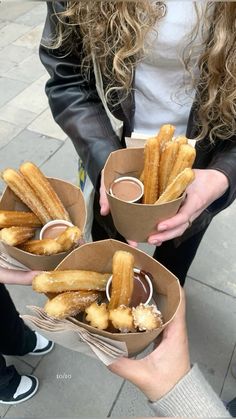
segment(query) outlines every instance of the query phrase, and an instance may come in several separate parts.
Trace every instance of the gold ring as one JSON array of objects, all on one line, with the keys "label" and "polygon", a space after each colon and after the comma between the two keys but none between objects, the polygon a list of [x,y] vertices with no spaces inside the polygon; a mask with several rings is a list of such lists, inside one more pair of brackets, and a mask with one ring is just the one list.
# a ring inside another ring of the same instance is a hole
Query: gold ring
[{"label": "gold ring", "polygon": [[188,227],[189,229],[192,225],[192,222],[189,218],[188,223]]}]

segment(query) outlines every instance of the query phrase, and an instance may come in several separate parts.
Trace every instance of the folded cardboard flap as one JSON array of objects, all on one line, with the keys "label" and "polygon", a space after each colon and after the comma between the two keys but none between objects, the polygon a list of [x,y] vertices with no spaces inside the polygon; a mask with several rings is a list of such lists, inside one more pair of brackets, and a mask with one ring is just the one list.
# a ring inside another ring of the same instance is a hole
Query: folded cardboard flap
[{"label": "folded cardboard flap", "polygon": [[124,250],[133,254],[135,261],[135,267],[142,269],[150,273],[153,277],[154,297],[157,303],[157,306],[161,308],[164,320],[164,323],[162,327],[149,332],[123,333],[113,333],[106,331],[99,330],[74,318],[69,318],[72,322],[94,334],[109,338],[117,341],[121,341],[126,343],[129,355],[132,355],[142,351],[146,347],[155,339],[172,319],[176,312],[180,303],[180,286],[176,277],[163,266],[152,258],[140,250],[133,248],[126,244],[118,241],[109,239],[109,240],[100,241],[86,244],[77,249],[72,252],[57,266],[56,270],[76,269],[89,270],[100,272],[112,272],[112,258],[116,250]]},{"label": "folded cardboard flap", "polygon": [[[47,178],[58,195],[69,214],[72,222],[75,226],[79,227],[83,233],[86,221],[86,208],[84,198],[81,190],[76,186],[60,179],[52,178]],[[30,269],[39,270],[47,270],[54,269],[69,252],[64,252],[57,254],[48,256],[31,254],[16,247],[10,246],[3,242],[1,242],[6,254],[13,258]],[[14,194],[8,186],[3,193],[0,203],[0,210],[6,210],[29,211],[29,208]]]},{"label": "folded cardboard flap", "polygon": [[111,185],[114,180],[122,176],[131,176],[139,178],[142,172],[144,164],[144,147],[123,149],[112,152],[108,158],[104,168],[104,182],[111,212],[115,227],[120,234],[128,240],[132,240],[138,242],[146,242],[148,237],[151,233],[156,231],[157,224],[162,221],[175,215],[177,212],[183,200],[183,196],[177,199],[160,205],[152,204],[146,204],[128,203],[110,195],[109,190]]}]

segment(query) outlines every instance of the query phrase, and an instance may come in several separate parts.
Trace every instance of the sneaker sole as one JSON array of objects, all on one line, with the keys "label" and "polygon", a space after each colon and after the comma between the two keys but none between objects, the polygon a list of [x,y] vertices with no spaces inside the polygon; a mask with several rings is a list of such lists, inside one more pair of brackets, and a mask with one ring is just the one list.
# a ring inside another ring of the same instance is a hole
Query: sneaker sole
[{"label": "sneaker sole", "polygon": [[26,401],[32,397],[34,396],[37,391],[39,386],[39,382],[37,378],[37,377],[27,374],[27,376],[35,379],[36,381],[36,386],[33,392],[30,394],[25,398],[21,400],[8,402],[0,400],[0,404],[10,405],[14,405],[25,402]]},{"label": "sneaker sole", "polygon": [[41,356],[46,354],[50,352],[52,351],[50,350],[52,350],[54,346],[54,342],[52,342],[52,345],[47,350],[40,352],[36,353],[38,352],[30,352],[26,355],[38,356]]}]

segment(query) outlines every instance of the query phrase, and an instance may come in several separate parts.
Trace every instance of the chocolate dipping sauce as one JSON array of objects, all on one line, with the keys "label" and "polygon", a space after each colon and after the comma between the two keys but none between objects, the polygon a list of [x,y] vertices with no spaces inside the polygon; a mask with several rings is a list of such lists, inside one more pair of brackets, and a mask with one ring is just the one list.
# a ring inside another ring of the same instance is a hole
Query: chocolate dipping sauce
[{"label": "chocolate dipping sauce", "polygon": [[135,307],[139,305],[141,303],[146,303],[149,297],[150,293],[150,288],[148,283],[145,278],[145,275],[141,270],[140,273],[134,273],[134,285],[133,292],[129,306],[131,307]]},{"label": "chocolate dipping sauce", "polygon": [[43,235],[43,239],[54,239],[59,236],[62,232],[66,230],[68,227],[67,225],[59,224],[55,224],[50,226],[44,231]]},{"label": "chocolate dipping sauce", "polygon": [[[143,271],[139,271],[141,272],[139,273],[134,272],[134,283],[133,292],[129,306],[132,307],[136,307],[141,303],[145,304],[147,301],[150,295],[150,287],[145,277],[147,273]],[[111,295],[112,282],[111,281],[109,288],[109,295]],[[148,276],[150,275],[149,273]]]},{"label": "chocolate dipping sauce", "polygon": [[139,183],[138,179],[133,178],[125,177],[123,178],[119,178],[114,181],[111,186],[110,190],[112,195],[124,201],[129,202],[133,202],[138,201],[141,197],[143,193],[141,185]]}]

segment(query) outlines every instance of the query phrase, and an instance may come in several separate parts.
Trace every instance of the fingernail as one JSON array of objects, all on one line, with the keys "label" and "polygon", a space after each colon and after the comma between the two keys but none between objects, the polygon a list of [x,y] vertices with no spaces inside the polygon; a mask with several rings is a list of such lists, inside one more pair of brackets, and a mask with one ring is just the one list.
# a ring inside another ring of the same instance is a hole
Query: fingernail
[{"label": "fingernail", "polygon": [[168,226],[167,228],[167,225],[163,225],[165,224],[161,225],[163,224],[157,226],[159,227],[156,229],[160,232],[162,232],[166,230],[167,230]]}]

